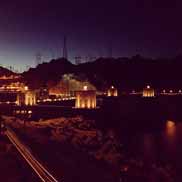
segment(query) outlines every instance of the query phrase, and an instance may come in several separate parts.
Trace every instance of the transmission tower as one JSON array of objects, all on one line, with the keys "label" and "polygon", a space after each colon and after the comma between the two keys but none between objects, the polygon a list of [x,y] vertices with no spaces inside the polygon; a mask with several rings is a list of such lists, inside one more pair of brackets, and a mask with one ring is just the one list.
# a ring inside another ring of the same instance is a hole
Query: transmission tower
[{"label": "transmission tower", "polygon": [[26,65],[25,68],[27,72],[31,67],[30,65]]},{"label": "transmission tower", "polygon": [[52,50],[50,50],[51,55],[51,59],[55,59],[56,55],[55,57],[55,52]]},{"label": "transmission tower", "polygon": [[36,63],[36,66],[42,63],[42,57],[43,57],[41,53],[37,53],[36,56],[36,61],[35,59]]},{"label": "transmission tower", "polygon": [[82,56],[78,56],[76,57],[75,58],[75,63],[76,65],[81,64],[81,60],[82,62],[81,57]]},{"label": "transmission tower", "polygon": [[67,51],[67,40],[66,36],[64,36],[63,41],[63,58],[67,59],[68,58]]}]

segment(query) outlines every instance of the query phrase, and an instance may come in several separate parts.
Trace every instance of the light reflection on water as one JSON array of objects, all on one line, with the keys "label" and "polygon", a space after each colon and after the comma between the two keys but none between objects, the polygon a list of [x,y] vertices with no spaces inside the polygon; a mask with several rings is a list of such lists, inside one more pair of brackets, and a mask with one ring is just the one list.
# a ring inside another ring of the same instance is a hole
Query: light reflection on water
[{"label": "light reflection on water", "polygon": [[131,151],[132,156],[136,157],[137,158],[141,158],[149,163],[153,163],[157,162],[168,163],[171,165],[182,168],[182,123],[178,122],[170,121],[166,121],[164,124],[163,129],[144,132],[137,132],[137,134],[132,137],[132,138],[129,142],[129,151]]},{"label": "light reflection on water", "polygon": [[168,139],[174,138],[176,135],[176,125],[174,121],[167,121],[166,123],[165,132],[167,138],[168,136]]},{"label": "light reflection on water", "polygon": [[129,153],[130,158],[135,160],[138,161],[142,161],[142,163],[149,167],[153,166],[157,166],[168,167],[172,172],[177,179],[177,182],[181,182],[182,180],[181,170],[182,168],[182,122],[178,122],[167,120],[169,121],[167,121],[163,123],[163,127],[160,127],[160,129],[154,129],[148,130],[149,126],[148,125],[146,130],[142,131],[138,130],[132,135],[130,134],[128,135],[128,139],[126,143],[127,150],[127,154]]}]

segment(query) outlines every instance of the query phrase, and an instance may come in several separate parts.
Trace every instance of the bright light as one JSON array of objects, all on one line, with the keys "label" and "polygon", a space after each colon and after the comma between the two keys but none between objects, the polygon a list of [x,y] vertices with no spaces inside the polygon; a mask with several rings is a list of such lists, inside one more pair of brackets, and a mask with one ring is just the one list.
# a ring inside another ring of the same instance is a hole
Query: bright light
[{"label": "bright light", "polygon": [[150,89],[150,87],[151,86],[147,85],[147,89]]},{"label": "bright light", "polygon": [[28,90],[28,86],[26,86],[23,88],[27,91]]},{"label": "bright light", "polygon": [[32,114],[32,111],[30,110],[29,109],[28,114]]},{"label": "bright light", "polygon": [[175,126],[175,122],[171,121],[167,121],[166,125],[167,125],[168,128],[174,127]]},{"label": "bright light", "polygon": [[85,85],[83,88],[83,90],[88,90],[88,87]]},{"label": "bright light", "polygon": [[114,86],[111,86],[112,89],[114,89]]}]

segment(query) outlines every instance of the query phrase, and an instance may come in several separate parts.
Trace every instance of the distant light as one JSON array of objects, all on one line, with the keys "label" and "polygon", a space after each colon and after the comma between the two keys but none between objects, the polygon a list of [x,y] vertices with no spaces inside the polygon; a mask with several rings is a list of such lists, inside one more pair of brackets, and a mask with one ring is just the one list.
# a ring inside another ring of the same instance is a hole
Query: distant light
[{"label": "distant light", "polygon": [[32,114],[32,111],[30,110],[29,109],[28,114]]},{"label": "distant light", "polygon": [[28,90],[28,86],[26,86],[23,88],[27,91]]},{"label": "distant light", "polygon": [[16,113],[19,114],[20,112],[20,110],[16,110]]},{"label": "distant light", "polygon": [[163,94],[164,93],[167,91],[163,90]]},{"label": "distant light", "polygon": [[112,89],[114,89],[114,86],[111,86]]},{"label": "distant light", "polygon": [[179,91],[180,94],[182,91],[180,90]]},{"label": "distant light", "polygon": [[150,89],[150,87],[151,86],[147,85],[147,89]]},{"label": "distant light", "polygon": [[83,91],[84,89],[85,91],[89,89],[88,88],[86,85],[83,87]]},{"label": "distant light", "polygon": [[173,90],[170,90],[170,93],[173,93]]}]

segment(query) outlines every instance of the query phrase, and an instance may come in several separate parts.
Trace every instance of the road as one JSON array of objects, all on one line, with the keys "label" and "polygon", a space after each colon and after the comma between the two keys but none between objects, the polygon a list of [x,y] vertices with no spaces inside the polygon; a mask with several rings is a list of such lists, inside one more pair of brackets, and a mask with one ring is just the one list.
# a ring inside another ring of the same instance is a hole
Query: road
[{"label": "road", "polygon": [[33,155],[27,147],[21,142],[13,131],[8,127],[6,127],[5,134],[16,148],[23,157],[36,173],[43,182],[58,182],[45,168]]}]

